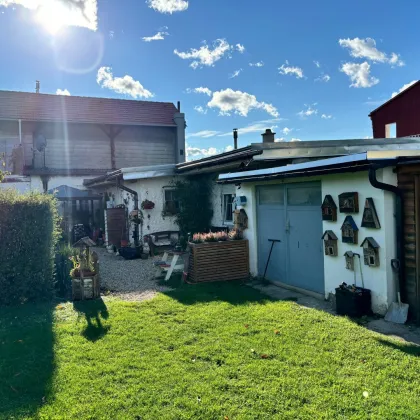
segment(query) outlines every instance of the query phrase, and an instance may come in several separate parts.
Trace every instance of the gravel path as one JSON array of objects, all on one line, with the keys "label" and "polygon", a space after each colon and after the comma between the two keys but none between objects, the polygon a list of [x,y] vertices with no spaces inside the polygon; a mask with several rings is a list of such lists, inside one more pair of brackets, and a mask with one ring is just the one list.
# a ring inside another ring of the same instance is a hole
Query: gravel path
[{"label": "gravel path", "polygon": [[145,260],[140,259],[130,260],[124,260],[124,258],[108,252],[105,248],[93,248],[98,255],[100,272],[101,288],[109,290],[113,296],[115,295],[122,299],[132,301],[139,301],[153,298],[159,292],[163,292],[172,290],[168,287],[158,285],[158,280],[155,279],[155,269],[152,258]]}]

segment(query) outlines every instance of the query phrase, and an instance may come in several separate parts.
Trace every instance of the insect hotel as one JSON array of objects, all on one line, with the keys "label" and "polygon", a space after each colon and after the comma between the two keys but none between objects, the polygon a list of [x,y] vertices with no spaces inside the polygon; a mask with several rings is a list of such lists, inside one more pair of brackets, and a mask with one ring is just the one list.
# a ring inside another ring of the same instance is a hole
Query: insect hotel
[{"label": "insect hotel", "polygon": [[326,195],[324,199],[321,207],[322,211],[322,220],[327,221],[336,221],[337,219],[337,206],[334,201],[334,200],[331,195]]},{"label": "insect hotel", "polygon": [[379,266],[379,250],[380,246],[379,245],[375,240],[374,238],[370,237],[366,237],[362,243],[361,246],[363,249],[364,260],[364,264],[368,266],[375,267]]},{"label": "insect hotel", "polygon": [[324,242],[324,252],[326,256],[337,256],[338,254],[338,248],[337,243],[338,239],[334,232],[331,230],[327,230],[322,237],[322,238]]},{"label": "insect hotel", "polygon": [[339,205],[340,213],[358,213],[359,211],[358,193],[356,192],[347,192],[339,195]]},{"label": "insect hotel", "polygon": [[351,216],[347,216],[344,221],[341,228],[342,234],[342,242],[344,243],[357,244],[358,242],[358,230],[359,230],[354,220]]},{"label": "insect hotel", "polygon": [[88,237],[84,237],[74,244],[73,247],[79,249],[79,253],[77,257],[73,257],[74,268],[70,272],[72,280],[72,298],[74,301],[78,300],[95,299],[100,297],[99,268],[98,258],[96,253],[90,251],[90,248],[96,244]]}]

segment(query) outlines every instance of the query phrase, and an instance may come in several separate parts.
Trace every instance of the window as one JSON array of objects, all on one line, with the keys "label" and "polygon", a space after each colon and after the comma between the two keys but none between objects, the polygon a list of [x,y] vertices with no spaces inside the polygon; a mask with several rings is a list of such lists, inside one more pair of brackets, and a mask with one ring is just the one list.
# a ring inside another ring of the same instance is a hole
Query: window
[{"label": "window", "polygon": [[223,197],[223,216],[224,222],[233,222],[233,205],[234,195],[232,194],[224,194]]},{"label": "window", "polygon": [[265,187],[259,187],[259,204],[264,205],[269,205],[273,204],[284,205],[284,190],[282,186],[267,186]]},{"label": "window", "polygon": [[177,198],[176,199],[176,194],[174,190],[165,190],[164,193],[164,213],[168,215],[172,215],[176,214],[179,210],[179,202]]},{"label": "window", "polygon": [[309,187],[291,188],[287,189],[287,195],[288,205],[295,206],[306,206],[306,205],[310,206],[321,205],[322,199],[321,192],[318,187],[314,187],[308,186]]},{"label": "window", "polygon": [[386,134],[385,135],[386,138],[396,138],[397,136],[397,125],[396,123],[392,123],[390,124],[386,124],[385,129]]}]

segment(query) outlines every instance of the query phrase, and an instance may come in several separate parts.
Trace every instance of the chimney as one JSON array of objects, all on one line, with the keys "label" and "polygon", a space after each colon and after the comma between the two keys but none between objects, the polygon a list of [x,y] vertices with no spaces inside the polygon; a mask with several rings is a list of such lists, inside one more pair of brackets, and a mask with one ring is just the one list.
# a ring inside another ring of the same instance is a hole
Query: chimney
[{"label": "chimney", "polygon": [[235,128],[233,130],[234,146],[235,151],[238,147],[238,130],[239,129]]},{"label": "chimney", "polygon": [[181,105],[179,100],[177,103],[177,108],[178,112],[181,112]]},{"label": "chimney", "polygon": [[36,93],[40,93],[40,83],[37,79],[36,84]]},{"label": "chimney", "polygon": [[274,143],[276,133],[272,132],[271,129],[266,129],[265,133],[262,134],[263,139],[263,143]]}]

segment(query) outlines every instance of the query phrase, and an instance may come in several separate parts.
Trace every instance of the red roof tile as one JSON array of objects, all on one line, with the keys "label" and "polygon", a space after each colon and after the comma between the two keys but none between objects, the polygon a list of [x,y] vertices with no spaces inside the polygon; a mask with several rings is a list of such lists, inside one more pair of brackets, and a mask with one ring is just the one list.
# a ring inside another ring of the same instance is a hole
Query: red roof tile
[{"label": "red roof tile", "polygon": [[0,119],[20,119],[30,121],[64,121],[78,123],[114,124],[137,125],[175,126],[173,118],[177,110],[174,104],[162,102],[142,101],[87,97],[68,96],[8,91],[0,91]]}]

